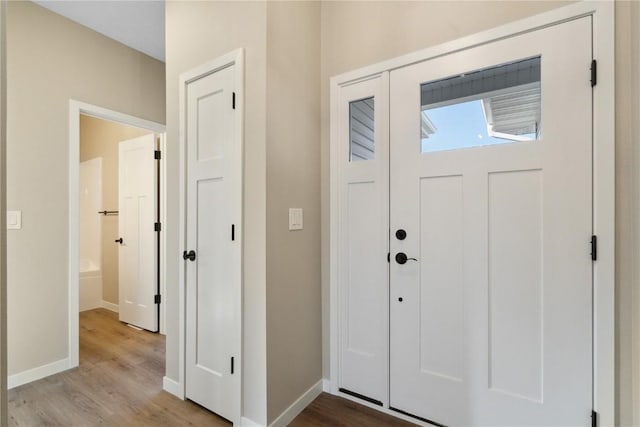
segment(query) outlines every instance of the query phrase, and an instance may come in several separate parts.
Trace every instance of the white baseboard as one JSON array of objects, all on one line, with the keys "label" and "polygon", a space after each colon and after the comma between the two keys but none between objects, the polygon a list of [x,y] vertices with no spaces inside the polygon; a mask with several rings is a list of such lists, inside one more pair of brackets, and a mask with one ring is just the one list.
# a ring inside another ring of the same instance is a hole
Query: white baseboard
[{"label": "white baseboard", "polygon": [[119,312],[119,306],[118,304],[114,304],[110,302],[102,300],[102,308],[104,308],[117,313]]},{"label": "white baseboard", "polygon": [[248,418],[242,417],[241,420],[241,427],[262,427],[261,425]]},{"label": "white baseboard", "polygon": [[311,403],[316,397],[322,393],[323,385],[323,380],[320,380],[302,395],[276,419],[270,424],[270,427],[285,427]]},{"label": "white baseboard", "polygon": [[331,393],[331,383],[329,379],[323,379],[322,382],[322,391],[327,393]]},{"label": "white baseboard", "polygon": [[184,400],[184,396],[183,394],[179,383],[165,376],[163,378],[163,390],[183,400]]},{"label": "white baseboard", "polygon": [[70,369],[70,362],[68,357],[49,364],[41,366],[18,373],[8,376],[7,381],[7,388],[10,389],[32,382],[57,373]]}]

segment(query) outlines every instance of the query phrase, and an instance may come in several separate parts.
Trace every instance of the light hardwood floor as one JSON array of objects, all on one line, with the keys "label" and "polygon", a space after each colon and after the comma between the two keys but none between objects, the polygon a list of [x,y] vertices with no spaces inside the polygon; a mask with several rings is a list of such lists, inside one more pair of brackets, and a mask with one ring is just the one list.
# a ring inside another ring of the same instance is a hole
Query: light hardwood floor
[{"label": "light hardwood floor", "polygon": [[[119,322],[117,314],[104,309],[98,309],[80,313],[80,364],[78,368],[61,373],[9,390],[9,425],[34,427],[45,426],[85,427],[98,426],[196,426],[229,427],[230,423],[190,401],[183,401],[162,390],[162,378],[165,372],[164,361],[165,340],[161,335],[133,329]],[[294,427],[337,426],[393,426],[401,427],[414,425],[385,415],[347,400],[323,393],[290,424]]]},{"label": "light hardwood floor", "polygon": [[183,401],[162,390],[162,378],[164,374],[164,336],[131,328],[118,321],[117,314],[104,309],[98,309],[80,313],[80,364],[78,368],[60,373],[9,391],[9,424],[13,426],[212,426],[228,427],[230,423],[189,401]]}]

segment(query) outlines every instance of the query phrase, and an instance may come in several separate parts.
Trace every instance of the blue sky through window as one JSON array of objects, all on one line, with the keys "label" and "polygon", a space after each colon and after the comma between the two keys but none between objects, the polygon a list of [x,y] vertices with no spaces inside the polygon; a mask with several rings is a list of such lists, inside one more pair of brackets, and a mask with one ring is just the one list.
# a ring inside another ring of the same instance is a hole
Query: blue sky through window
[{"label": "blue sky through window", "polygon": [[482,108],[481,99],[469,102],[459,103],[437,108],[426,110],[427,115],[437,130],[427,138],[421,139],[421,152],[424,153],[467,148],[498,144],[511,143],[516,141],[506,139],[491,137],[487,134],[487,128]]}]

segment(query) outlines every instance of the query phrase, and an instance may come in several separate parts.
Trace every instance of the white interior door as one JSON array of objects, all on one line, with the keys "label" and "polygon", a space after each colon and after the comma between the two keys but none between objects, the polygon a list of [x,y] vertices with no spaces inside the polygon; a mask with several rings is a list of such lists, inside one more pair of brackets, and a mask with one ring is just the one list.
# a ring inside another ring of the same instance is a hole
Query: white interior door
[{"label": "white interior door", "polygon": [[157,170],[154,152],[156,147],[154,133],[119,143],[119,229],[120,233],[119,262],[119,317],[121,321],[155,332],[158,328],[158,313],[155,297],[157,290],[157,241],[154,226],[157,219]]},{"label": "white interior door", "polygon": [[[592,157],[590,64],[591,60],[591,18],[587,17],[448,55],[390,72],[390,227],[391,231],[390,298],[390,407],[444,425],[587,425],[590,421],[592,398],[592,269],[589,243],[592,232]],[[395,231],[405,229],[406,239],[396,238]]]},{"label": "white interior door", "polygon": [[238,112],[234,107],[236,80],[236,65],[232,65],[187,84],[186,99],[187,206],[186,211],[187,237],[185,254],[186,272],[186,397],[198,403],[223,417],[236,422],[240,415],[241,281],[241,186],[242,156]]},{"label": "white interior door", "polygon": [[339,190],[342,239],[339,248],[340,275],[339,279],[340,305],[339,312],[340,320],[339,356],[341,365],[339,387],[342,392],[356,396],[382,406],[387,400],[388,356],[388,266],[387,262],[388,244],[388,134],[388,72],[340,89],[339,118],[340,164],[340,183]]}]

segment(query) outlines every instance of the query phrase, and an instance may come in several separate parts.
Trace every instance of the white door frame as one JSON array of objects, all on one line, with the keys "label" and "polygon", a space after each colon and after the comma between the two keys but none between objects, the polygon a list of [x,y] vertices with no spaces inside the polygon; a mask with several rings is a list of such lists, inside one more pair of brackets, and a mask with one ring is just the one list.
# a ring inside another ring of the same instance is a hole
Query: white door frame
[{"label": "white door frame", "polygon": [[[79,176],[80,142],[80,114],[145,129],[162,135],[160,141],[161,151],[165,152],[165,141],[164,134],[166,130],[165,125],[71,99],[69,103],[69,210],[68,237],[68,273],[69,279],[68,296],[68,321],[69,327],[68,334],[69,368],[78,367],[79,361],[79,220]],[[166,208],[166,186],[165,159],[162,155],[160,167],[160,194],[161,198],[160,217],[160,222],[164,223]],[[161,264],[160,279],[161,295],[165,295],[165,275],[166,271],[165,254],[165,239],[166,233],[161,233],[161,249],[160,260]],[[164,333],[165,305],[164,301],[161,305],[160,320],[160,333]]]},{"label": "white door frame", "polygon": [[[181,74],[179,78],[179,151],[180,155],[179,184],[179,201],[180,205],[179,224],[179,240],[182,250],[186,250],[186,199],[187,195],[186,186],[186,161],[187,157],[186,148],[186,133],[187,85],[192,82],[231,65],[235,66],[235,86],[237,115],[234,123],[236,143],[241,147],[241,158],[244,159],[243,149],[244,131],[244,50],[240,48],[194,68]],[[185,292],[186,282],[186,271],[184,262],[179,262],[178,274],[179,278],[178,305],[179,313],[178,341],[179,355],[178,359],[179,373],[178,383],[164,389],[171,389],[172,394],[184,399],[186,392],[186,296]],[[240,391],[239,402],[242,409],[242,383],[243,368],[241,363],[237,373],[240,377]],[[241,253],[243,253],[245,239],[241,238]],[[241,354],[240,359],[244,361],[242,346],[243,340],[241,336]],[[244,294],[242,280],[241,279],[241,302]],[[240,330],[243,331],[242,319],[244,315],[240,315]],[[232,420],[239,423],[241,414],[237,414],[237,420]],[[243,224],[240,224],[240,233],[243,229]],[[241,176],[245,176],[241,170]],[[244,222],[244,211],[242,217]],[[241,308],[241,313],[245,311]]]},{"label": "white door frame", "polygon": [[[593,21],[593,56],[597,61],[598,81],[593,92],[593,229],[598,238],[598,259],[594,264],[593,324],[594,362],[593,366],[594,410],[598,412],[600,425],[615,425],[615,242],[615,139],[614,2],[580,2],[479,33],[336,76],[331,79],[330,118],[330,256],[329,297],[330,375],[326,390],[334,394],[353,400],[351,396],[338,392],[339,368],[338,280],[339,210],[339,175],[338,164],[339,156],[345,154],[338,151],[338,104],[340,88],[366,78],[450,53],[471,48],[505,38],[590,15]],[[379,410],[384,408],[358,400],[358,402]],[[413,422],[417,420],[406,418]]]}]

